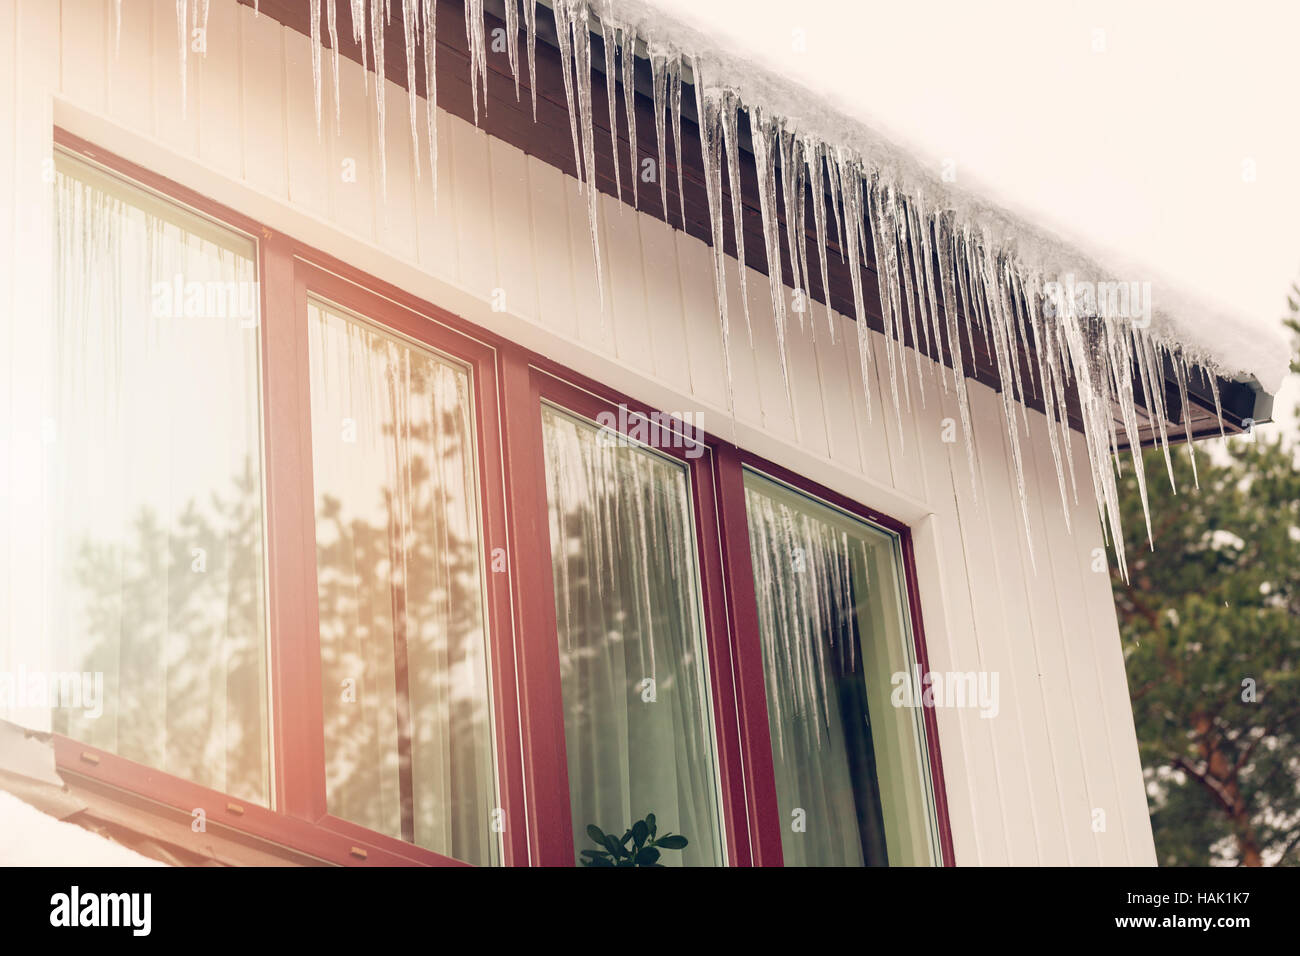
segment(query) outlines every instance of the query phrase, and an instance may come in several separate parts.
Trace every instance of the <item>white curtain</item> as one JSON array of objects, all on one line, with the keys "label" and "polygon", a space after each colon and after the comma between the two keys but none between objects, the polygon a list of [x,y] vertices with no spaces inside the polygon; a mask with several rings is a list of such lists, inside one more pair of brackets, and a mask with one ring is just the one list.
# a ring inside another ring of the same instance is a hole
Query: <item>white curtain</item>
[{"label": "white curtain", "polygon": [[45,633],[19,637],[48,646],[49,677],[81,672],[103,682],[99,716],[85,707],[51,707],[51,729],[158,769],[257,803],[270,802],[255,244],[74,157],[59,155],[56,170],[54,314],[45,436],[47,475],[45,576],[49,596]]},{"label": "white curtain", "polygon": [[745,481],[771,736],[786,865],[848,866],[931,863],[934,856],[926,753],[919,710],[891,706],[892,675],[912,672],[911,636],[904,609],[897,543],[892,536],[766,478],[747,471]]},{"label": "white curtain", "polygon": [[584,832],[590,823],[618,837],[635,822],[654,812],[659,832],[681,833],[690,841],[684,851],[663,851],[664,865],[710,865],[723,863],[718,811],[717,783],[689,484],[685,467],[645,448],[607,442],[609,433],[544,405],[543,414],[552,549],[575,857],[584,849],[597,849]]},{"label": "white curtain", "polygon": [[311,302],[308,314],[318,574],[328,808],[333,814],[467,862],[487,864],[497,859],[492,810],[496,808],[485,643],[480,526],[475,476],[470,379],[466,369],[333,307]]}]

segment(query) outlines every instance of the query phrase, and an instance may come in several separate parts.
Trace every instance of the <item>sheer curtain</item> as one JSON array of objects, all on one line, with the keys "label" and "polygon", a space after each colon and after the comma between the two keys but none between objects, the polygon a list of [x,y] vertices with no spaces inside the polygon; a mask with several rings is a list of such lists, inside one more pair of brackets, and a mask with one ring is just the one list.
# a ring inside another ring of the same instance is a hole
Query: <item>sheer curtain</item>
[{"label": "sheer curtain", "polygon": [[317,529],[317,557],[328,808],[332,814],[467,862],[486,864],[496,860],[497,842],[490,825],[496,804],[486,657],[481,548],[469,374],[463,367],[331,306],[312,301],[308,308],[312,437]]},{"label": "sheer curtain", "polygon": [[82,161],[61,153],[55,162],[55,290],[45,436],[47,475],[45,578],[49,597],[45,633],[24,638],[47,643],[51,681],[79,673],[102,684],[101,713],[60,700],[51,710],[50,728],[92,745],[249,801],[270,803],[255,243]]},{"label": "sheer curtain", "polygon": [[928,768],[920,711],[891,706],[892,674],[912,671],[911,635],[904,609],[896,541],[891,535],[753,472],[745,476],[751,547],[760,616],[760,634],[786,865],[840,865],[929,864],[934,858]]},{"label": "sheer curtain", "polygon": [[594,847],[584,832],[591,823],[617,836],[652,812],[659,830],[682,834],[690,841],[684,851],[665,851],[664,865],[707,865],[723,863],[715,762],[690,493],[685,467],[648,449],[610,442],[608,433],[546,405],[543,412],[551,539],[575,854]]}]

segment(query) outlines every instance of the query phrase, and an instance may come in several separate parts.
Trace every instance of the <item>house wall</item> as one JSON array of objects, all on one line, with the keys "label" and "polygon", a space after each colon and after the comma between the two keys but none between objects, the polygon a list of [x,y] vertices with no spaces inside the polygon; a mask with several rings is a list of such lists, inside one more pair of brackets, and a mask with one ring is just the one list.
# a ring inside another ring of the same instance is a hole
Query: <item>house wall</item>
[{"label": "house wall", "polygon": [[[124,0],[120,50],[114,48],[112,0],[0,0],[0,426],[0,618],[11,639],[0,642],[0,661],[39,667],[44,600],[53,585],[40,572],[44,448],[53,437],[42,416],[40,369],[48,335],[51,229],[48,169],[55,123],[364,270],[661,409],[702,412],[706,429],[913,526],[930,667],[938,671],[997,671],[1001,713],[989,720],[974,709],[937,711],[956,858],[959,864],[1154,864],[1155,856],[1108,575],[1091,569],[1103,535],[1086,486],[1065,527],[1043,415],[1032,411],[1024,449],[1034,557],[1023,529],[997,394],[971,382],[979,487],[971,488],[963,442],[944,443],[945,419],[959,420],[955,402],[924,359],[924,406],[912,367],[911,409],[896,428],[880,335],[868,418],[853,323],[836,314],[833,341],[821,305],[812,308],[816,337],[793,324],[787,339],[794,400],[788,404],[776,353],[766,276],[747,270],[754,343],[747,342],[734,260],[730,265],[735,419],[730,416],[708,247],[601,194],[607,306],[602,319],[591,261],[585,205],[575,180],[444,112],[439,115],[439,192],[436,210],[427,176],[416,179],[403,89],[387,86],[387,203],[381,194],[375,121],[357,64],[343,61],[343,132],[330,121],[316,134],[309,40],[230,0],[213,0],[205,56],[191,54],[185,113],[181,113],[175,3],[170,0]],[[1079,482],[1086,483],[1086,450],[1075,435]],[[491,295],[504,291],[507,312],[491,311]],[[351,158],[358,181],[345,182],[340,169]],[[333,112],[326,64],[325,113]]]}]

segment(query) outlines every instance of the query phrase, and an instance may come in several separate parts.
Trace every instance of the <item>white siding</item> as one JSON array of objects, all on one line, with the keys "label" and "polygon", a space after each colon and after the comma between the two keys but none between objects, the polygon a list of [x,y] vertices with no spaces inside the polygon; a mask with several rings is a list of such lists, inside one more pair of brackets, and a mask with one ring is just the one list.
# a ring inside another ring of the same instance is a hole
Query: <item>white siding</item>
[{"label": "white siding", "polygon": [[[1025,449],[1036,566],[1024,538],[997,395],[971,383],[978,456],[978,497],[973,496],[962,443],[942,443],[943,421],[958,414],[927,363],[925,408],[916,392],[899,436],[879,334],[869,418],[862,393],[854,323],[840,315],[832,342],[820,304],[813,308],[816,338],[792,321],[788,341],[793,408],[781,384],[765,277],[747,270],[755,347],[748,344],[734,260],[730,265],[735,425],[730,423],[708,248],[697,240],[601,196],[606,311],[599,311],[583,197],[573,179],[446,113],[439,114],[439,198],[435,211],[423,146],[417,182],[402,89],[388,85],[387,202],[382,202],[374,118],[363,93],[360,66],[343,61],[343,131],[335,132],[327,62],[323,131],[316,134],[308,40],[229,0],[213,0],[206,58],[191,53],[186,113],[181,117],[174,4],[168,0],[125,0],[120,54],[114,51],[110,0],[0,0],[0,435],[0,620],[12,635],[41,634],[42,582],[16,577],[39,564],[41,529],[32,523],[43,489],[39,367],[48,310],[50,228],[48,187],[40,178],[55,123],[429,300],[662,409],[703,412],[707,429],[914,526],[925,627],[933,670],[997,670],[1002,694],[1000,716],[985,720],[974,710],[939,710],[938,717],[957,861],[963,864],[1154,864],[1155,858],[1108,577],[1090,568],[1103,536],[1089,494],[1074,509],[1066,533],[1043,418],[1033,412]],[[505,289],[507,313],[492,312],[487,299]],[[34,641],[17,641],[18,654],[39,655]],[[343,181],[344,161],[355,162],[357,182]],[[1094,809],[1105,812],[1105,831],[1093,832]]]}]

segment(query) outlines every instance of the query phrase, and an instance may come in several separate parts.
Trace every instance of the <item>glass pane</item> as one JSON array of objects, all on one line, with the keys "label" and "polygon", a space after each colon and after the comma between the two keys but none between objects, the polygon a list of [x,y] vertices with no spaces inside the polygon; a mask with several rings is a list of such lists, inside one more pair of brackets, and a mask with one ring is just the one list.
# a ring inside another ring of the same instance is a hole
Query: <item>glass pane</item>
[{"label": "glass pane", "polygon": [[688,475],[684,466],[642,447],[610,441],[610,433],[544,405],[543,410],[551,539],[575,854],[595,847],[585,832],[590,824],[617,837],[652,812],[660,835],[668,831],[688,838],[685,850],[663,850],[663,865],[710,865],[723,863],[714,751]]},{"label": "glass pane", "polygon": [[258,298],[254,243],[69,155],[56,160],[55,307],[48,444],[51,473],[49,510],[52,589],[49,618],[57,667],[102,679],[101,712],[62,708],[53,713],[52,729],[135,761],[259,804],[270,805],[262,468],[260,447]]},{"label": "glass pane", "polygon": [[476,480],[470,376],[465,368],[327,305],[310,302],[308,312],[319,612],[326,753],[327,804],[329,813],[468,863],[489,864],[497,860],[497,836],[491,830],[496,804],[485,635],[482,547]]},{"label": "glass pane", "polygon": [[927,756],[920,710],[891,706],[892,675],[913,672],[912,638],[905,608],[897,540],[888,533],[752,472],[745,472],[746,496],[785,864],[790,865],[844,865],[929,864],[935,860]]}]

